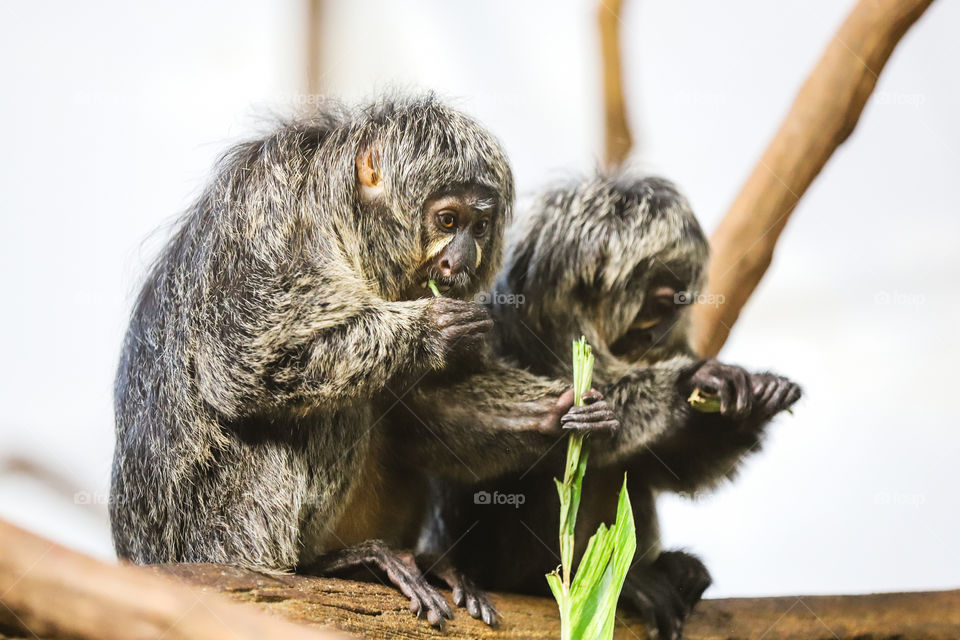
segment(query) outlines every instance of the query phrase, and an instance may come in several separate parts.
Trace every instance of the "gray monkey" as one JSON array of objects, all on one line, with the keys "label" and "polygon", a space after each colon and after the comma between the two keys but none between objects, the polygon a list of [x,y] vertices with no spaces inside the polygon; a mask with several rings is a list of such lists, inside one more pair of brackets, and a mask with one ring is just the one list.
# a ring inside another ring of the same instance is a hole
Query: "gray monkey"
[{"label": "gray monkey", "polygon": [[[591,177],[542,192],[510,234],[506,262],[490,295],[495,352],[509,364],[542,376],[570,379],[570,342],[584,334],[596,354],[594,382],[622,423],[609,439],[594,438],[577,529],[578,555],[600,522],[612,522],[625,470],[637,525],[638,552],[623,591],[623,598],[640,612],[653,633],[665,638],[679,637],[684,620],[712,579],[701,561],[686,552],[661,550],[655,505],[658,491],[697,492],[733,476],[742,457],[758,448],[767,423],[800,398],[800,388],[788,379],[696,357],[688,342],[688,301],[702,281],[709,245],[686,200],[666,180],[613,174]],[[443,549],[457,541],[447,555],[473,590],[473,580],[482,588],[548,594],[544,574],[558,563],[557,537],[559,510],[552,478],[562,474],[562,463],[551,454],[520,473],[506,472],[494,480],[455,484],[436,477],[433,482],[435,508],[423,536],[426,549]],[[721,411],[712,415],[692,410],[686,399],[694,386],[720,395]],[[473,500],[477,492],[523,495],[523,504],[493,505]],[[478,600],[480,610],[489,605],[487,600]]]},{"label": "gray monkey", "polygon": [[[503,230],[512,212],[513,179],[500,144],[475,121],[428,96],[408,98],[389,97],[351,109],[331,102],[313,116],[289,122],[262,138],[236,146],[219,163],[208,187],[186,214],[149,273],[133,310],[115,382],[116,444],[112,474],[111,524],[117,555],[138,563],[216,562],[269,571],[299,570],[333,574],[361,566],[383,573],[410,598],[412,610],[440,627],[452,614],[445,600],[393,545],[401,542],[410,518],[392,517],[381,416],[390,386],[454,369],[454,363],[473,359],[491,323],[486,311],[469,298],[489,284],[501,263]],[[570,408],[561,385],[544,383],[535,388],[501,391],[536,405],[535,415],[498,422],[524,451],[482,473],[486,477],[531,461],[561,433],[559,419]],[[602,401],[572,412],[576,429],[614,428],[613,416]],[[436,279],[447,297],[433,300],[424,283]]]}]

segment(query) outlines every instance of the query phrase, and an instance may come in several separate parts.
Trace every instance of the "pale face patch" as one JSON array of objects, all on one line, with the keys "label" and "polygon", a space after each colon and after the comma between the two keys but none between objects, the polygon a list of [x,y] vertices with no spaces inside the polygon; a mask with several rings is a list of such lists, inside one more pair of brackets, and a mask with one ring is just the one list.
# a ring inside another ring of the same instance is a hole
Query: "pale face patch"
[{"label": "pale face patch", "polygon": [[446,246],[453,240],[455,236],[450,234],[431,240],[428,244],[424,261],[430,260],[441,253]]},{"label": "pale face patch", "polygon": [[479,242],[475,240],[476,252],[476,261],[475,268],[479,268],[482,260],[482,248]]}]

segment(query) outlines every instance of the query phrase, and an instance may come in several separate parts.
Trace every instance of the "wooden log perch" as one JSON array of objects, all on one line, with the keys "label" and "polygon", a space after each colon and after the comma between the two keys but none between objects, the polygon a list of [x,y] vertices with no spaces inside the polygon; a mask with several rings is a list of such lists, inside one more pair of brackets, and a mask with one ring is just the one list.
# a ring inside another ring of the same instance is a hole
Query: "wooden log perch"
[{"label": "wooden log perch", "polygon": [[884,66],[899,40],[933,0],[860,0],[846,19],[800,90],[786,118],[711,239],[712,255],[708,276],[707,293],[722,297],[721,305],[697,304],[693,309],[693,343],[700,354],[708,358],[718,353],[744,306],[771,262],[777,240],[798,201],[837,148],[852,132]]},{"label": "wooden log perch", "polygon": [[[494,593],[493,598],[504,618],[500,628],[493,630],[459,610],[443,634],[410,615],[407,600],[391,587],[373,583],[292,575],[268,575],[220,565],[178,564],[147,567],[115,566],[84,556],[12,526],[0,522],[0,638],[179,640],[240,639],[326,640],[348,636],[328,630],[331,626],[358,637],[374,639],[504,639],[555,640],[560,637],[559,616],[553,599]],[[854,596],[819,596],[710,600],[701,603],[687,625],[685,636],[689,640],[750,637],[777,640],[790,638],[955,639],[960,636],[960,591]],[[621,609],[615,639],[630,640],[648,637],[638,617]]]},{"label": "wooden log perch", "polygon": [[67,638],[74,640],[250,640],[265,638],[282,638],[292,640],[330,640],[347,638],[347,634],[308,628],[233,602],[222,596],[188,587],[161,574],[139,567],[111,565],[70,550],[0,520],[0,635],[21,638]]}]

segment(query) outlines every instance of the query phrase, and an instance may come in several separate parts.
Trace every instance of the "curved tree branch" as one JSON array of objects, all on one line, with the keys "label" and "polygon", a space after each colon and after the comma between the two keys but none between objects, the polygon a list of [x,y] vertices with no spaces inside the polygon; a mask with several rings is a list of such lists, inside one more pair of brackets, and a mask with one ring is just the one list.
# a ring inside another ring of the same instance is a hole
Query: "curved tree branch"
[{"label": "curved tree branch", "polygon": [[614,168],[622,164],[630,152],[633,142],[628,122],[623,83],[622,56],[620,33],[621,16],[623,0],[600,0],[597,9],[603,71],[604,102],[605,108],[605,162],[608,167]]},{"label": "curved tree branch", "polygon": [[718,305],[698,304],[693,309],[693,342],[697,351],[706,358],[719,352],[741,311],[771,262],[777,240],[798,201],[837,148],[852,132],[886,62],[902,36],[923,13],[933,0],[860,0],[846,19],[800,90],[787,117],[711,238],[712,256],[708,274],[707,293],[724,302]]}]

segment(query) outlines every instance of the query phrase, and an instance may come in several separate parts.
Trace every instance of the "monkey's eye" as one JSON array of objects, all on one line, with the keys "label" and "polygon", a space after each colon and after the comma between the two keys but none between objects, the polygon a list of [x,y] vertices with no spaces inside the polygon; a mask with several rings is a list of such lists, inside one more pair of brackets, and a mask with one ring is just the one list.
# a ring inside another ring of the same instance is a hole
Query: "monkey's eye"
[{"label": "monkey's eye", "polygon": [[485,234],[488,228],[488,220],[479,220],[474,226],[474,232],[476,236],[481,236]]},{"label": "monkey's eye", "polygon": [[448,211],[443,211],[438,214],[438,220],[441,226],[446,229],[453,229],[456,224],[456,218],[454,214]]},{"label": "monkey's eye", "polygon": [[630,327],[634,330],[645,330],[653,328],[665,320],[673,317],[677,310],[675,301],[676,291],[671,287],[662,286],[650,291],[646,303]]}]

